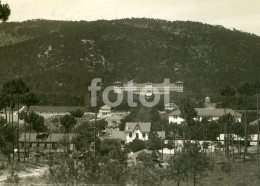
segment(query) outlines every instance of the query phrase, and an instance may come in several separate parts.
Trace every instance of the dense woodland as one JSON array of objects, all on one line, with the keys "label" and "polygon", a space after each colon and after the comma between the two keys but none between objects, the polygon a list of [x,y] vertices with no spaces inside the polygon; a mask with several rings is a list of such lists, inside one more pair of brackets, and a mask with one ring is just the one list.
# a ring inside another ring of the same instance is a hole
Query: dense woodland
[{"label": "dense woodland", "polygon": [[207,95],[217,99],[217,91],[226,84],[236,87],[244,81],[253,82],[259,78],[260,37],[253,34],[246,33],[236,30],[230,30],[220,26],[214,26],[197,22],[169,21],[141,18],[137,18],[107,21],[103,20],[90,22],[81,21],[79,22],[36,20],[27,21],[19,23],[0,23],[0,84],[16,76],[22,77],[27,82],[33,92],[37,93],[43,98],[40,104],[45,105],[83,105],[88,93],[87,88],[94,77],[103,77],[103,86],[109,85],[118,80],[126,82],[132,79],[137,82],[163,82],[163,78],[170,78],[171,83],[178,80],[184,81],[185,92],[200,102]]}]

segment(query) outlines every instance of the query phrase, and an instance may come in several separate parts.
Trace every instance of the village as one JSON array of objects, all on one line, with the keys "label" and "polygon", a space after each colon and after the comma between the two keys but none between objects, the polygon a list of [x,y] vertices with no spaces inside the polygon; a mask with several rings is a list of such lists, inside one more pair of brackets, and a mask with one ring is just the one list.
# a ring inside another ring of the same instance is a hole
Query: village
[{"label": "village", "polygon": [[260,186],[260,133],[259,102],[260,84],[259,77],[260,39],[259,8],[259,2],[242,2],[233,0],[219,1],[136,0],[128,1],[109,0],[103,1],[33,0],[0,0],[0,185],[86,185],[101,186],[105,185],[140,186]]}]

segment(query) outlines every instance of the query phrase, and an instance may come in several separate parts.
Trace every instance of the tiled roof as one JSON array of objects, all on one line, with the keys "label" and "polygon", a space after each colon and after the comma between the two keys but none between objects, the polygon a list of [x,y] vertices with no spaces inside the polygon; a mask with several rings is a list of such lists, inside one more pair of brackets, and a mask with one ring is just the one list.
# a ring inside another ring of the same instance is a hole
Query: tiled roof
[{"label": "tiled roof", "polygon": [[125,131],[126,133],[133,132],[138,125],[139,127],[141,132],[150,132],[151,124],[150,122],[143,123],[139,122],[127,122],[125,125]]},{"label": "tiled roof", "polygon": [[[224,115],[225,115],[224,110],[225,109],[219,108],[212,108],[214,109],[208,108],[195,108],[196,112],[197,110],[198,116],[205,116],[205,117],[209,116],[216,117],[220,117]],[[238,117],[242,117],[242,114],[231,109],[226,109],[226,114],[230,113],[230,114],[234,116],[236,115]],[[180,116],[181,114],[180,110],[178,110],[180,109],[176,110],[170,113],[169,116]]]},{"label": "tiled roof", "polygon": [[61,113],[68,112],[80,109],[81,110],[85,112],[87,111],[85,107],[73,106],[66,106],[68,107],[64,106],[31,106],[30,109],[30,111],[38,112],[45,113],[43,112],[50,113]]},{"label": "tiled roof", "polygon": [[[65,136],[64,133],[52,133],[48,136],[47,140],[45,140],[43,141],[50,142],[58,142]],[[37,134],[35,133],[26,133],[26,141],[29,141],[29,135],[30,137],[30,142],[36,142],[36,138]],[[24,133],[21,133],[19,138],[19,142],[24,142]],[[69,140],[70,140],[75,136],[77,135],[74,133],[70,133],[69,136]],[[39,140],[39,142],[42,142],[42,140]]]},{"label": "tiled roof", "polygon": [[112,130],[111,134],[111,138],[116,139],[120,139],[124,141],[126,141],[126,135],[124,131],[122,131]]}]

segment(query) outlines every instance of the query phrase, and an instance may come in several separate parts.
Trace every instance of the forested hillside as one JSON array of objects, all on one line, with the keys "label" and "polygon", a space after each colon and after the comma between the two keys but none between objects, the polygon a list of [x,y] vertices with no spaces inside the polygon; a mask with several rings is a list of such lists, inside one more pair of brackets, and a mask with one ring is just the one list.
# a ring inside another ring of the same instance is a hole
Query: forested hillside
[{"label": "forested hillside", "polygon": [[[49,104],[73,104],[84,98],[92,78],[99,77],[103,78],[104,85],[108,85],[116,81],[128,81],[132,79],[138,82],[163,82],[163,78],[170,78],[171,82],[180,80],[185,82],[185,91],[194,92],[204,95],[217,93],[219,88],[225,84],[229,84],[235,87],[243,81],[254,81],[260,78],[259,69],[260,51],[260,37],[255,35],[235,30],[229,30],[221,26],[214,26],[196,22],[186,22],[178,21],[172,22],[150,19],[121,19],[123,20],[84,22],[74,22],[39,20],[35,20],[18,23],[8,23],[0,24],[0,84],[15,76],[21,76],[34,91],[47,95],[51,94],[54,101],[48,100]],[[62,103],[65,97],[69,99],[66,103]],[[59,96],[60,102],[54,99]],[[47,105],[47,100],[42,102]]]}]

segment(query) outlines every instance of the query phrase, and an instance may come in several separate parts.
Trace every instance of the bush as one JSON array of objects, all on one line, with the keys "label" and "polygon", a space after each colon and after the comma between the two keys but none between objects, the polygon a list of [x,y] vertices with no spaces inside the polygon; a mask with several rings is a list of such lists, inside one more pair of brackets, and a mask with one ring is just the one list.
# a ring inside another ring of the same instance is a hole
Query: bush
[{"label": "bush", "polygon": [[232,164],[229,162],[228,162],[226,163],[221,166],[221,170],[224,172],[229,174],[229,176],[232,171]]},{"label": "bush", "polygon": [[18,184],[21,179],[16,172],[12,169],[11,168],[10,173],[9,175],[5,181],[5,183],[14,183]]},{"label": "bush", "polygon": [[133,141],[129,143],[129,147],[131,150],[131,151],[135,152],[145,149],[145,142],[139,139],[134,139]]}]

